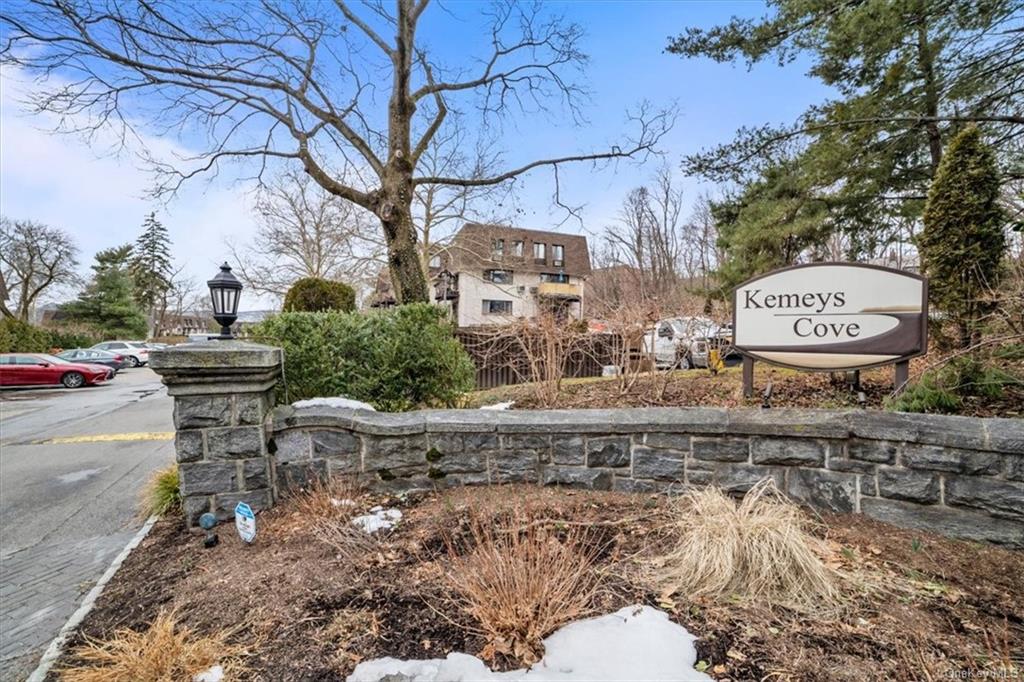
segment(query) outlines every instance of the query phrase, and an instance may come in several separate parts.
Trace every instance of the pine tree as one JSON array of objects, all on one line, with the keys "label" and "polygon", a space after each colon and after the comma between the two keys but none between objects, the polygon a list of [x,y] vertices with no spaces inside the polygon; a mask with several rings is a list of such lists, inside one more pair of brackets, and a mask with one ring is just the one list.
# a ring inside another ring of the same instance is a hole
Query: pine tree
[{"label": "pine tree", "polygon": [[143,222],[143,232],[136,241],[132,250],[129,265],[129,271],[134,281],[135,291],[135,299],[148,315],[150,326],[154,325],[167,291],[170,287],[173,271],[170,252],[170,238],[167,230],[156,218],[155,213],[150,213]]},{"label": "pine tree", "polygon": [[925,272],[929,277],[930,300],[940,309],[948,314],[957,327],[961,348],[979,341],[983,317],[992,309],[992,303],[985,299],[985,293],[997,285],[1002,261],[1007,245],[1004,230],[1005,217],[999,204],[1000,180],[993,153],[983,141],[979,130],[972,125],[959,133],[950,144],[930,189],[924,216],[924,228],[918,240]]},{"label": "pine tree", "polygon": [[132,252],[131,244],[100,251],[96,256],[96,264],[92,266],[94,272],[91,282],[76,300],[61,307],[61,312],[68,321],[79,322],[95,329],[107,338],[138,338],[144,336],[147,330],[146,319],[134,297],[134,284],[129,271],[129,262]]}]

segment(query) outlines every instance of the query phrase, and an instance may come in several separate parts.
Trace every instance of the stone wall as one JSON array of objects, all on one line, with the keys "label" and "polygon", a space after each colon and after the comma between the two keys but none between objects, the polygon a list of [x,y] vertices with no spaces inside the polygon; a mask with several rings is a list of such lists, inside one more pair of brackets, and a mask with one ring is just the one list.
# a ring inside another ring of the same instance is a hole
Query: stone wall
[{"label": "stone wall", "polygon": [[[433,410],[395,414],[322,407],[295,408],[277,407],[267,424],[275,494],[329,473],[356,474],[373,487],[397,491],[490,483],[522,482],[603,490],[672,492],[696,485],[716,485],[732,493],[742,493],[763,477],[770,477],[795,500],[829,511],[863,513],[898,525],[935,531],[954,536],[1024,547],[1024,421],[857,411],[673,408],[525,411]],[[229,456],[207,430],[204,457],[215,461]]]}]

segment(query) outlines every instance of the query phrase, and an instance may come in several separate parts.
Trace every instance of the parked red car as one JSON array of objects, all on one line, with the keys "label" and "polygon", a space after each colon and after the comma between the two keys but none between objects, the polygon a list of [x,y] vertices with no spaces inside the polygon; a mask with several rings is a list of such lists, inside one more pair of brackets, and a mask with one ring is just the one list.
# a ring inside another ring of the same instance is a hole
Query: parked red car
[{"label": "parked red car", "polygon": [[57,385],[62,385],[68,388],[76,388],[86,385],[94,385],[104,383],[114,376],[114,370],[103,366],[68,362],[52,355],[44,354],[10,353],[12,354],[0,354],[0,386]]}]

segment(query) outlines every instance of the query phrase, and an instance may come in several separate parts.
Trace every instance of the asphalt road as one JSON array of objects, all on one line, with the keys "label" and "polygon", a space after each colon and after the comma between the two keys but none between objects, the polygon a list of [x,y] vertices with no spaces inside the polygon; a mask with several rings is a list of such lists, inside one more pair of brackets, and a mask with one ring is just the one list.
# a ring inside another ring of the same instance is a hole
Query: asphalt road
[{"label": "asphalt road", "polygon": [[8,389],[0,392],[0,681],[23,680],[35,666],[43,651],[105,569],[144,522],[138,511],[139,492],[152,472],[173,462],[172,405],[157,375],[147,368],[124,369],[109,385],[76,389]]}]

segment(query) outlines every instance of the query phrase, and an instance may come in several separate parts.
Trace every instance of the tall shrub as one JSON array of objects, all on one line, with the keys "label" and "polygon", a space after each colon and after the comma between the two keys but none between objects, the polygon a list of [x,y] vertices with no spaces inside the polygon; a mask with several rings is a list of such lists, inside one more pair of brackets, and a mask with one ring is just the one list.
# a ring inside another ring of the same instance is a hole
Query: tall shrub
[{"label": "tall shrub", "polygon": [[48,352],[51,347],[51,335],[45,330],[17,319],[6,317],[0,320],[0,352]]},{"label": "tall shrub", "polygon": [[401,411],[423,406],[452,404],[460,395],[473,387],[474,368],[467,354],[455,338],[443,310],[427,304],[412,304],[395,308],[365,313],[329,311],[315,313],[287,312],[266,320],[253,328],[252,337],[261,342],[280,346],[285,350],[284,383],[279,389],[279,397],[285,401],[342,395],[367,402],[382,410]]},{"label": "tall shrub", "polygon": [[1006,245],[1003,213],[998,202],[1000,193],[999,174],[993,154],[983,141],[977,128],[972,126],[965,129],[954,138],[941,162],[929,192],[919,244],[925,271],[929,278],[930,298],[937,307],[947,313],[956,326],[959,346],[966,347],[980,340],[982,318],[990,312],[993,304],[985,294],[996,286]]},{"label": "tall shrub", "polygon": [[312,277],[298,279],[288,291],[285,297],[283,308],[284,312],[317,312],[329,310],[337,310],[347,312],[355,310],[355,293],[352,287],[342,282]]}]

